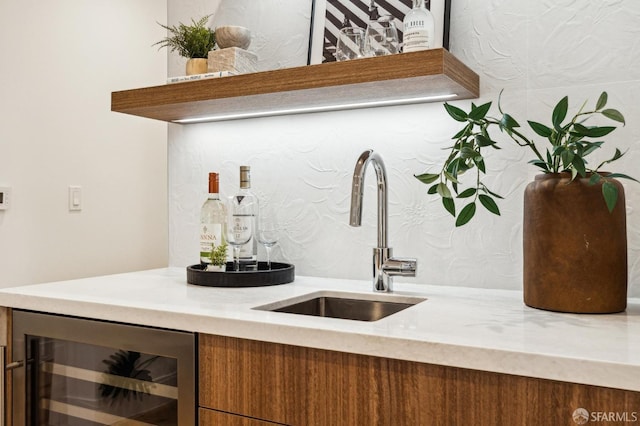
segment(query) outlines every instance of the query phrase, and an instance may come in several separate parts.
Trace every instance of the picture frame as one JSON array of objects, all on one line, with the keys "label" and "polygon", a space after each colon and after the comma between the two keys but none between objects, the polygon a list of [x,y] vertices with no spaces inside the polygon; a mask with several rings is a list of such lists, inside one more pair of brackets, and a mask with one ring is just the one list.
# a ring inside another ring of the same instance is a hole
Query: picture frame
[{"label": "picture frame", "polygon": [[[335,61],[334,53],[337,34],[346,15],[353,25],[364,29],[367,25],[370,0],[314,0],[312,14],[310,35],[309,64],[316,64]],[[425,0],[427,7],[434,15],[436,32],[435,47],[442,47],[448,50],[449,46],[449,35],[451,0]],[[398,32],[402,44],[403,20],[405,15],[412,7],[412,0],[376,0],[380,15],[391,15]]]}]

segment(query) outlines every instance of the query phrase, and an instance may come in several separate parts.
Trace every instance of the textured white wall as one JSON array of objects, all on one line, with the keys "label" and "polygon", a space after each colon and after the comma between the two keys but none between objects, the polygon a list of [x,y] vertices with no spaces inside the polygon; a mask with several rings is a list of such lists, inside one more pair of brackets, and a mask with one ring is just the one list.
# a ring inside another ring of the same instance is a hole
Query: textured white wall
[{"label": "textured white wall", "polygon": [[[181,1],[168,1],[168,21],[170,25],[187,24],[193,19],[197,20],[204,16],[212,15],[208,23],[214,29],[220,26],[229,25],[245,26],[251,30],[252,40],[248,50],[258,55],[257,68],[260,71],[306,65],[307,59],[312,0],[183,0]],[[186,60],[173,53],[169,58],[169,76],[184,76]]]},{"label": "textured white wall", "polygon": [[[0,213],[0,286],[10,286],[165,266],[167,262],[166,124],[110,112],[111,91],[162,83],[166,80],[166,54],[151,47],[152,43],[165,35],[155,21],[166,21],[166,1],[150,0],[59,0],[54,2],[29,0],[1,0],[0,5],[0,119],[0,186],[9,185],[14,189],[11,209]],[[68,212],[67,187],[80,184],[83,188],[83,211]]]},{"label": "textured white wall", "polygon": [[[522,192],[537,170],[526,163],[531,157],[530,153],[510,145],[487,160],[491,177],[486,180],[491,188],[508,198],[500,203],[502,218],[481,210],[471,224],[455,230],[452,218],[442,209],[439,199],[426,196],[426,187],[414,179],[412,174],[439,169],[451,136],[459,129],[439,104],[434,104],[349,111],[169,127],[169,200],[170,264],[180,266],[197,263],[197,224],[200,205],[205,197],[208,171],[220,171],[222,193],[231,194],[237,186],[239,164],[251,164],[255,190],[264,203],[278,207],[287,229],[275,256],[295,264],[299,275],[368,279],[371,268],[371,249],[376,243],[374,172],[368,171],[363,225],[360,229],[347,226],[351,177],[357,156],[368,147],[379,151],[387,164],[390,189],[390,244],[396,255],[419,258],[419,276],[411,281],[429,284],[521,289]],[[594,102],[602,89],[609,92],[611,106],[623,111],[629,124],[613,133],[610,144],[630,152],[614,168],[640,178],[640,130],[638,98],[640,94],[640,3],[632,0],[599,1],[453,0],[451,31],[451,52],[481,75],[481,98],[472,102],[480,103],[495,99],[504,87],[503,106],[516,116],[546,122],[556,101],[568,93],[573,108],[578,108],[586,98]],[[640,296],[640,185],[624,182],[627,192],[631,295]],[[169,0],[170,10],[179,9],[180,2]],[[461,101],[454,104],[467,108],[471,101]],[[609,147],[602,156],[611,156],[613,147]]]}]

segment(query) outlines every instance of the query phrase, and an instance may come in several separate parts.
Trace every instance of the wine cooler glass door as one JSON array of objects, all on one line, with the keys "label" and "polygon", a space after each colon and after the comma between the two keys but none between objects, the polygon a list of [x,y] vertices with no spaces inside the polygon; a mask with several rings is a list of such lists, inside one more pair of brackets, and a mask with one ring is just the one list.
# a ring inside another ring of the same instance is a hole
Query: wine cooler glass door
[{"label": "wine cooler glass door", "polygon": [[[21,312],[14,312],[14,356],[24,350],[25,359],[23,371],[15,370],[14,409],[16,425],[47,425],[92,426],[96,425],[169,426],[193,425],[195,416],[194,385],[194,338],[192,334],[79,319]],[[51,326],[61,321],[59,327]]]}]

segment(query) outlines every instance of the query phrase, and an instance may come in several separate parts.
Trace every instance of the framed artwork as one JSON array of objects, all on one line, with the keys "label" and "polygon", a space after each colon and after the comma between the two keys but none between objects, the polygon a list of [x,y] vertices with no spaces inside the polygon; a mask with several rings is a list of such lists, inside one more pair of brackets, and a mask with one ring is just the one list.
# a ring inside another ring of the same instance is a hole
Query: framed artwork
[{"label": "framed artwork", "polygon": [[[335,61],[334,53],[338,33],[344,20],[348,18],[352,25],[365,29],[367,25],[371,0],[314,0],[311,28],[309,64]],[[426,6],[434,16],[435,24],[435,47],[449,48],[449,27],[451,0],[425,0]],[[412,0],[374,0],[380,14],[393,16],[393,21],[398,31],[399,39],[402,44],[403,24],[404,15],[412,9]]]}]

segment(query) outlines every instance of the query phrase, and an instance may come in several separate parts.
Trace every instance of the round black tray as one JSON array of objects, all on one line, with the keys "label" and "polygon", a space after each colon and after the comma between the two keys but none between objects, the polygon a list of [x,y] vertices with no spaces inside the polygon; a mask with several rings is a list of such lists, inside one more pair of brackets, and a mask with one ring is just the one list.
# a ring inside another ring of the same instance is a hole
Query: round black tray
[{"label": "round black tray", "polygon": [[228,262],[226,266],[226,271],[215,272],[203,271],[204,266],[199,264],[193,265],[187,267],[187,282],[194,285],[218,287],[248,287],[267,286],[284,284],[293,282],[295,277],[295,270],[294,265],[276,262],[271,262],[271,270],[267,269],[266,262],[258,262],[258,271],[233,271],[233,262]]}]

